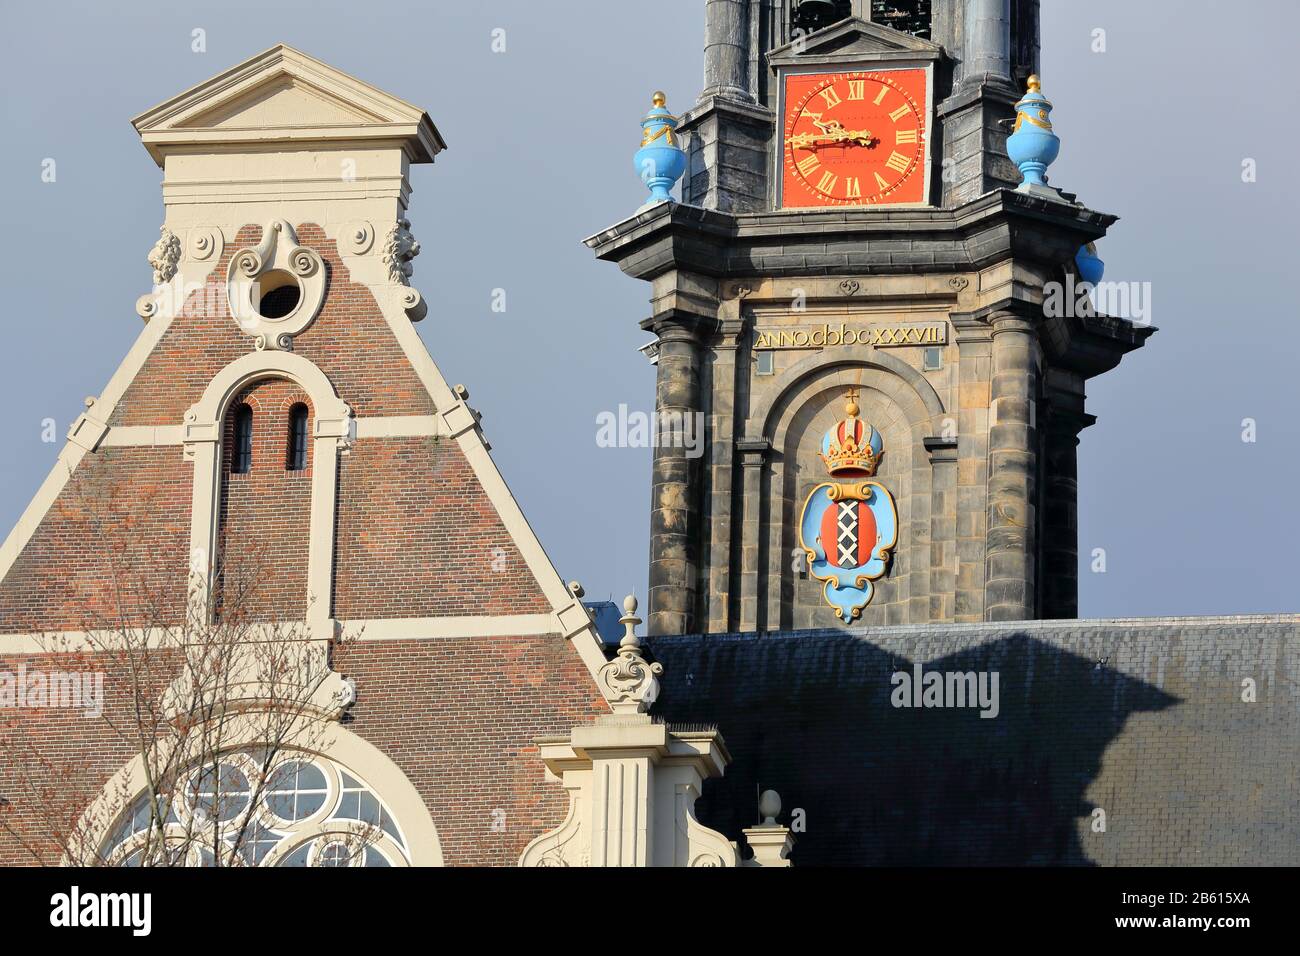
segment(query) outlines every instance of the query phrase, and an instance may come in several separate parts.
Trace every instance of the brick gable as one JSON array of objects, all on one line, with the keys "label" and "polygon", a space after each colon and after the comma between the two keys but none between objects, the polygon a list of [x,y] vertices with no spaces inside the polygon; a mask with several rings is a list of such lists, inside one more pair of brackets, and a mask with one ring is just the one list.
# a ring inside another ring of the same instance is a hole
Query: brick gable
[{"label": "brick gable", "polygon": [[[324,305],[314,323],[294,339],[294,351],[316,364],[327,374],[358,417],[433,414],[434,406],[384,319],[376,299],[364,285],[352,282],[332,240],[315,224],[298,225],[299,242],[316,250],[327,262],[328,282]],[[236,251],[258,243],[263,227],[245,224],[209,274],[203,289],[193,292],[116,407],[109,425],[176,425],[218,370],[251,350],[250,338],[238,328],[225,303],[225,280],[230,259]]]}]

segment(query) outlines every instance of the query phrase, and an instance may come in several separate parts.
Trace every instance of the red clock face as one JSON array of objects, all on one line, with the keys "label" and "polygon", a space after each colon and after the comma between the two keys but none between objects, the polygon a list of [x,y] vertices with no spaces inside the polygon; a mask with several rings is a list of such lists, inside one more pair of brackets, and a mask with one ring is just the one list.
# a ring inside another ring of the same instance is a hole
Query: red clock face
[{"label": "red clock face", "polygon": [[807,207],[908,204],[925,201],[926,84],[928,75],[922,68],[878,71],[788,75],[785,79],[784,102],[782,207]]}]

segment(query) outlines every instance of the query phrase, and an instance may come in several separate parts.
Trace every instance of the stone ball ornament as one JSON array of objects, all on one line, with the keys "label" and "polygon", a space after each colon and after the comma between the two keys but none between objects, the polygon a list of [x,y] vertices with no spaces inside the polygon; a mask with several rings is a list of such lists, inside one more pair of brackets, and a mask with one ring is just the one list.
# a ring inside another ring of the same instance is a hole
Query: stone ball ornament
[{"label": "stone ball ornament", "polygon": [[634,155],[634,165],[642,180],[650,190],[647,205],[672,200],[670,190],[685,171],[687,158],[680,146],[675,132],[680,120],[666,109],[666,96],[662,91],[653,93],[651,109],[642,120],[643,134],[640,147]]}]

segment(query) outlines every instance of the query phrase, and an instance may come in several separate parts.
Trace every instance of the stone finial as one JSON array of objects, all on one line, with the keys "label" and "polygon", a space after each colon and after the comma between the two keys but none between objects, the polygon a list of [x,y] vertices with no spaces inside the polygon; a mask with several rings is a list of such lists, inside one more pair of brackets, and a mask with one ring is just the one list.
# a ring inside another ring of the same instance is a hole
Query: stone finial
[{"label": "stone finial", "polygon": [[1051,189],[1047,184],[1046,169],[1057,157],[1061,142],[1054,132],[1049,116],[1053,106],[1041,93],[1041,82],[1036,74],[1028,78],[1026,94],[1015,104],[1016,116],[1013,130],[1006,143],[1009,158],[1016,164],[1022,175],[1023,181],[1018,190],[1042,193]]},{"label": "stone finial", "polygon": [[741,830],[753,853],[752,858],[743,862],[743,866],[787,867],[791,866],[788,856],[794,846],[794,838],[790,829],[776,821],[782,806],[779,794],[773,790],[765,790],[759,797],[759,812],[763,819],[763,823]]},{"label": "stone finial", "polygon": [[686,155],[677,142],[675,134],[679,119],[666,109],[666,95],[661,91],[656,91],[652,98],[652,108],[641,121],[643,132],[640,147],[634,155],[635,168],[651,191],[648,204],[671,200],[670,189],[686,169]]},{"label": "stone finial", "polygon": [[662,664],[646,662],[642,654],[639,640],[634,628],[643,622],[635,614],[638,605],[634,596],[628,595],[623,602],[625,614],[619,621],[626,629],[615,658],[604,665],[599,672],[599,681],[615,713],[646,713],[657,697],[659,686],[657,676],[663,672]]}]

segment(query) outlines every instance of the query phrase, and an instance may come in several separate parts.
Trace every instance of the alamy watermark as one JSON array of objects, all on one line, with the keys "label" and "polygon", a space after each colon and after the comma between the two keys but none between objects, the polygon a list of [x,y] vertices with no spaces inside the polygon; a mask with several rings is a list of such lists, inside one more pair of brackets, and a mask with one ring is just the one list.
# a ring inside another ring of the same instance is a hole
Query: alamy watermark
[{"label": "alamy watermark", "polygon": [[49,920],[51,926],[58,928],[99,927],[114,927],[129,928],[136,937],[148,936],[151,932],[152,895],[148,892],[83,892],[74,884],[67,893],[55,893],[50,899],[51,910]]},{"label": "alamy watermark", "polygon": [[1051,281],[1044,285],[1043,312],[1049,318],[1103,315],[1126,320],[1136,325],[1147,326],[1151,325],[1152,287],[1151,282],[1122,282],[1102,281],[1097,283],[1077,282],[1072,272],[1067,274],[1064,282]]},{"label": "alamy watermark", "polygon": [[97,718],[103,714],[103,672],[85,672],[43,671],[27,668],[25,664],[20,664],[16,672],[0,671],[0,708],[56,708],[81,709],[86,717]]},{"label": "alamy watermark", "polygon": [[700,412],[659,411],[650,413],[637,410],[630,411],[628,405],[620,404],[616,411],[602,411],[596,415],[596,445],[603,448],[653,448],[668,447],[685,449],[686,457],[693,459],[701,457],[704,452],[705,415]]},{"label": "alamy watermark", "polygon": [[996,718],[1000,711],[999,686],[999,671],[957,672],[924,671],[918,662],[911,671],[897,671],[891,677],[891,705],[896,708],[979,708],[979,718]]}]

